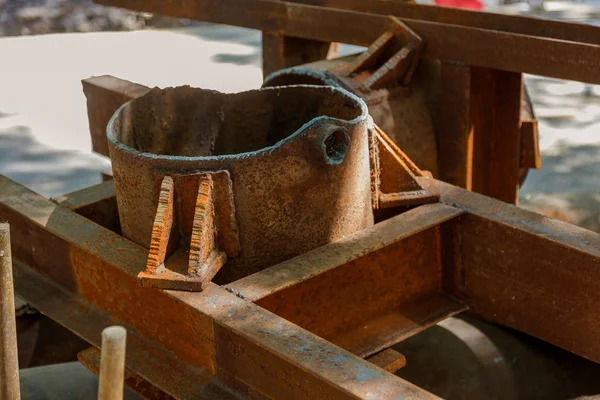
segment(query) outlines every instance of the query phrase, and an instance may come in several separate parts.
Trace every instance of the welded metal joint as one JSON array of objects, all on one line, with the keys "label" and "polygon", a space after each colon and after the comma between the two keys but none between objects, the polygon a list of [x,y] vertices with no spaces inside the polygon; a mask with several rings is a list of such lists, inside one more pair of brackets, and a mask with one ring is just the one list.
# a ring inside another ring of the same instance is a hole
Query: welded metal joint
[{"label": "welded metal joint", "polygon": [[363,89],[374,90],[399,85],[408,85],[418,64],[420,56],[424,46],[423,40],[403,22],[395,17],[389,15],[386,29],[370,47],[346,67],[346,77],[366,71],[373,70],[362,84]]},{"label": "welded metal joint", "polygon": [[429,172],[420,170],[385,133],[374,123],[369,131],[371,176],[371,185],[373,208],[378,209],[434,203],[439,201],[439,193]]}]

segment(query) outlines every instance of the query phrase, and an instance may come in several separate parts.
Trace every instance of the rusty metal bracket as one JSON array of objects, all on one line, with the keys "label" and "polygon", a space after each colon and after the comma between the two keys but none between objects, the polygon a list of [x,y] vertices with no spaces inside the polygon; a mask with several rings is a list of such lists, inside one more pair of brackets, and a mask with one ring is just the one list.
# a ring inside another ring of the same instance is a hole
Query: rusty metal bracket
[{"label": "rusty metal bracket", "polygon": [[439,201],[439,192],[436,188],[431,175],[426,171],[421,171],[378,126],[373,123],[373,129],[369,131],[371,167],[373,208],[377,209],[433,203]]},{"label": "rusty metal bracket", "polygon": [[139,284],[143,286],[177,290],[202,291],[226,262],[228,256],[236,256],[239,251],[239,241],[233,199],[231,179],[227,171],[205,172],[193,175],[165,176],[161,179],[158,204],[153,227],[146,269],[138,274]]},{"label": "rusty metal bracket", "polygon": [[[345,67],[345,77],[356,77],[361,83],[362,88],[367,91],[396,86],[397,84],[408,85],[418,64],[424,43],[422,39],[401,20],[390,15],[386,22],[386,29],[368,49]],[[381,62],[389,56],[386,62]],[[357,76],[364,72],[363,76]]]}]

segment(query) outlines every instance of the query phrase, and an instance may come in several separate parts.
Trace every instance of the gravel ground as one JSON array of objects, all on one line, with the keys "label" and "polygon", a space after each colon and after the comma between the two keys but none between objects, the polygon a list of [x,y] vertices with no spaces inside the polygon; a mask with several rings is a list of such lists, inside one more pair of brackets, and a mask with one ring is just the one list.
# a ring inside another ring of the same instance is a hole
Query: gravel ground
[{"label": "gravel ground", "polygon": [[141,29],[145,27],[166,28],[178,27],[190,25],[190,21],[147,14],[130,12],[125,10],[93,4],[92,0],[0,0],[0,36],[13,36],[71,32],[122,31],[128,31]]}]

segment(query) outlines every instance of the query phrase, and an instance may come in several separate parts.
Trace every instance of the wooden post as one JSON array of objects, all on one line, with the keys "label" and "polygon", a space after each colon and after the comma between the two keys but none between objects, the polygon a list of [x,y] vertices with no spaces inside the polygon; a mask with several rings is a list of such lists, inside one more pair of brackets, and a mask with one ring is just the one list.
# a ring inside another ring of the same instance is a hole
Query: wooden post
[{"label": "wooden post", "polygon": [[17,344],[14,293],[9,223],[0,223],[0,338],[0,400],[20,400],[20,391]]},{"label": "wooden post", "polygon": [[101,356],[99,378],[99,385],[98,400],[123,400],[125,365],[126,333],[125,328],[118,326],[114,326],[105,329],[102,333],[102,341]]},{"label": "wooden post", "polygon": [[471,67],[471,120],[473,132],[473,169],[472,190],[509,203],[517,204],[520,171],[521,120],[522,74],[486,68]]}]

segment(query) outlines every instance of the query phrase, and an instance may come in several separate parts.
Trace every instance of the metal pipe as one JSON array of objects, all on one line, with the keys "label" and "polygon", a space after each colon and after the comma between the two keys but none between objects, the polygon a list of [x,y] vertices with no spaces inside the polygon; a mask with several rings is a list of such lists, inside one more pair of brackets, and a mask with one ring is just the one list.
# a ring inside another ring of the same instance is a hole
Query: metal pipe
[{"label": "metal pipe", "polygon": [[126,341],[126,329],[120,326],[112,326],[103,330],[99,379],[99,385],[98,400],[123,400],[123,395],[124,376]]},{"label": "metal pipe", "polygon": [[0,337],[0,400],[20,400],[20,391],[16,326],[13,282],[9,224],[5,223],[0,223]]}]

